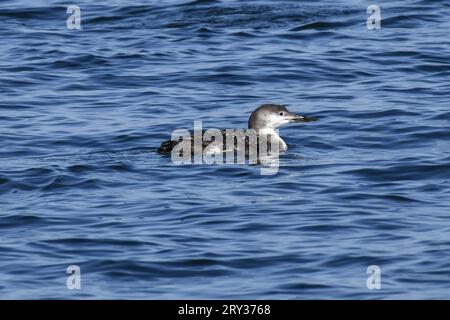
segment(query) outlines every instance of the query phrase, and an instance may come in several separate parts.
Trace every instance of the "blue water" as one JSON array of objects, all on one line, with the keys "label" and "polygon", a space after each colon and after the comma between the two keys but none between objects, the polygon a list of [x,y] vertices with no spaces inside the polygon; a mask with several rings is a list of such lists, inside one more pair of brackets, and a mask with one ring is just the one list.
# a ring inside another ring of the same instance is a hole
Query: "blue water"
[{"label": "blue water", "polygon": [[[433,299],[450,297],[450,1],[381,1],[381,30],[368,30],[366,25],[368,1],[147,1],[75,1],[81,8],[81,31],[66,28],[66,1],[1,1],[0,7],[0,299],[88,298],[161,299],[195,298],[308,299]],[[321,118],[318,122],[283,127],[280,131],[289,146],[276,175],[262,176],[258,166],[236,165],[202,165],[178,166],[154,151],[177,128],[191,129],[195,120],[202,120],[204,127],[225,128],[244,127],[253,108],[268,102],[288,104],[290,110]],[[81,267],[81,290],[66,289],[66,269],[70,264]],[[381,289],[369,290],[366,285],[368,265],[381,267]]]}]

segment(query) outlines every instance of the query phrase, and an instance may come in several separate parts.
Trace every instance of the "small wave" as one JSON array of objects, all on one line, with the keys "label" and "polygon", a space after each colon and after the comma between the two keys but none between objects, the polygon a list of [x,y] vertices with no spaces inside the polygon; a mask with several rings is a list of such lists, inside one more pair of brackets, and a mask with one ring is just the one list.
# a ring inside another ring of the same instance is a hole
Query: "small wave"
[{"label": "small wave", "polygon": [[445,164],[426,165],[412,164],[403,164],[388,166],[384,168],[367,168],[345,171],[341,173],[345,174],[350,174],[359,176],[369,181],[410,181],[440,179],[446,179],[450,178],[450,162]]},{"label": "small wave", "polygon": [[327,30],[331,29],[333,30],[337,28],[346,27],[350,25],[350,23],[348,22],[343,22],[339,21],[333,22],[318,21],[310,23],[309,23],[290,29],[290,31],[300,31],[312,29],[315,30]]},{"label": "small wave", "polygon": [[15,214],[13,215],[5,216],[1,216],[0,219],[0,229],[10,229],[27,227],[39,225],[43,224],[47,220],[39,216],[33,215],[19,215]]}]

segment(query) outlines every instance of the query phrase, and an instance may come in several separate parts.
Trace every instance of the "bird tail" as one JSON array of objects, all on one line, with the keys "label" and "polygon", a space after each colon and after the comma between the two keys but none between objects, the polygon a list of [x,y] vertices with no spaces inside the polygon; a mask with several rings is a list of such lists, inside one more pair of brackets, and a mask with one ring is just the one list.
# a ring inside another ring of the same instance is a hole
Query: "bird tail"
[{"label": "bird tail", "polygon": [[160,154],[166,155],[171,153],[173,149],[179,142],[180,141],[173,141],[169,140],[162,143],[161,144],[157,151]]}]

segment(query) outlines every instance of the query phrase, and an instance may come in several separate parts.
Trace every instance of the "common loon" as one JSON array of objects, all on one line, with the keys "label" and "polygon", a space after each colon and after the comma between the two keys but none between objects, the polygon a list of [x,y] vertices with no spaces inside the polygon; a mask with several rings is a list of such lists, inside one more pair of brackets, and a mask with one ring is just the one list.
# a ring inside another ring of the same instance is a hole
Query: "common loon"
[{"label": "common loon", "polygon": [[[273,136],[275,139],[271,141],[278,141],[279,145],[279,151],[287,151],[287,145],[275,130],[277,128],[285,124],[293,122],[308,122],[315,121],[318,119],[289,112],[284,105],[272,104],[263,104],[252,112],[248,121],[248,128],[258,136],[267,135]],[[163,154],[170,154],[175,147],[180,150],[180,143],[186,143],[194,145],[194,135],[191,134],[191,136],[186,138],[173,141],[174,140],[164,141],[158,149],[158,153]],[[212,141],[204,141],[203,138],[200,147],[202,148],[201,152],[205,151]],[[219,130],[224,142],[225,142],[230,133],[226,130]],[[224,149],[218,152],[225,152],[229,151],[224,143],[222,148]],[[248,150],[248,145],[249,141],[247,136],[245,143],[246,150]],[[236,144],[232,149],[237,150]],[[205,133],[203,130],[201,139]],[[192,152],[194,152],[194,148],[192,148]]]}]

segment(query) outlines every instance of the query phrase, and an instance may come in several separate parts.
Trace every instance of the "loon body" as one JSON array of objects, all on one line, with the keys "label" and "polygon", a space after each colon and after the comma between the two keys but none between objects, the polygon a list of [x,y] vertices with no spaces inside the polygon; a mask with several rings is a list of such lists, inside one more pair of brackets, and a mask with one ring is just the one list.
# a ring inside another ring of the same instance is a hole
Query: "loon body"
[{"label": "loon body", "polygon": [[[279,145],[279,151],[287,151],[287,145],[279,135],[275,129],[285,124],[293,122],[307,122],[314,121],[317,119],[296,114],[288,111],[284,105],[270,104],[263,104],[252,112],[248,121],[248,132],[250,132],[245,139],[245,144],[239,147],[238,144],[233,144],[232,150],[224,144],[222,150],[217,150],[217,148],[208,148],[213,141],[206,141],[202,138],[206,131],[202,131],[200,139],[202,143],[196,147],[201,148],[200,152],[212,152],[214,153],[238,150],[244,146],[249,151],[249,143],[253,138],[257,139],[263,136],[269,135],[275,139],[270,141],[277,141]],[[171,140],[163,142],[158,149],[158,153],[163,154],[170,154],[175,148],[180,149],[182,143],[191,144],[193,148],[191,149],[194,154],[195,150],[194,143],[195,135],[190,136],[181,140]],[[235,139],[234,135],[227,130],[219,130],[221,131],[216,133],[222,136],[224,143],[227,138]]]}]

